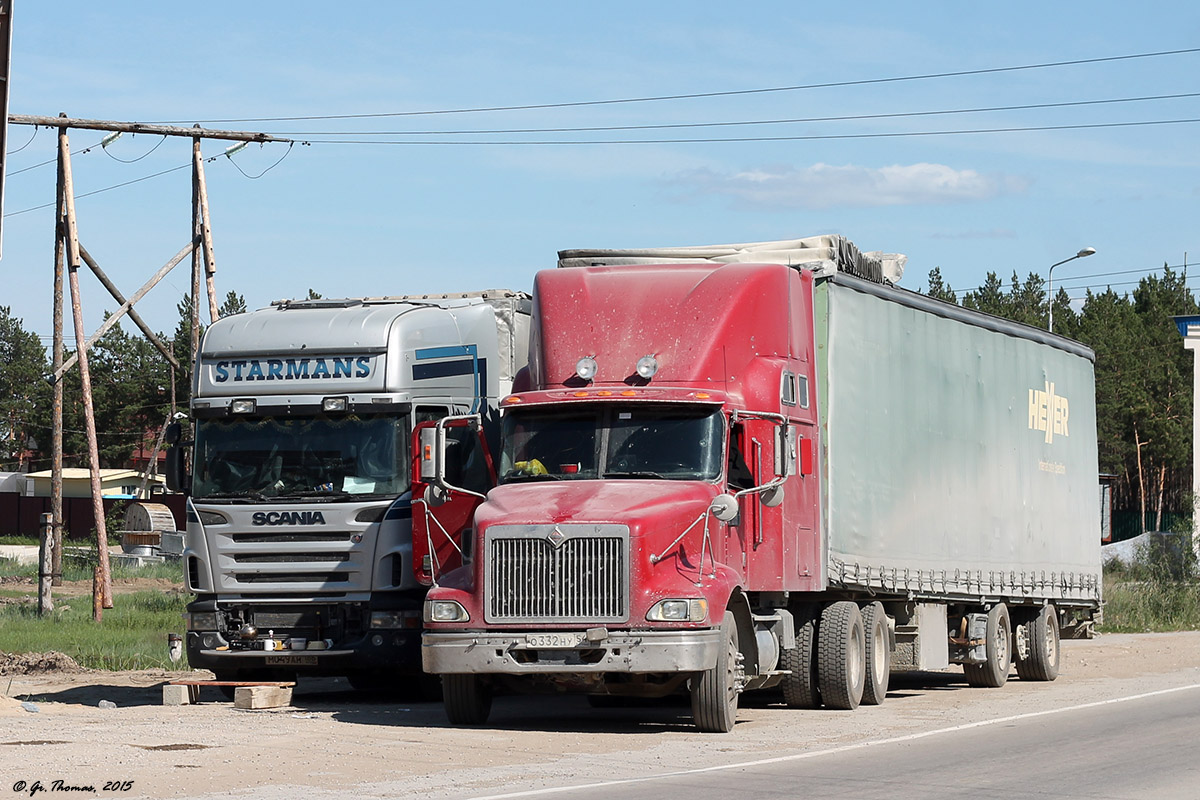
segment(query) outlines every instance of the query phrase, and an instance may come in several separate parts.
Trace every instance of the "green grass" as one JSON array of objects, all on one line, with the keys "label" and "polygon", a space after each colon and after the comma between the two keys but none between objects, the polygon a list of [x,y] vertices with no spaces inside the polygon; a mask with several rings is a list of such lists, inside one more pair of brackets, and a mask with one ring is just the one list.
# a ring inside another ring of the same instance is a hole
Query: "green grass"
[{"label": "green grass", "polygon": [[58,651],[70,656],[83,667],[102,670],[167,669],[177,668],[167,658],[167,636],[169,632],[183,633],[184,628],[181,614],[191,595],[181,592],[142,592],[114,595],[114,609],[105,609],[100,624],[92,621],[91,595],[55,598],[55,610],[44,618],[38,615],[36,602],[0,606],[0,627],[3,631],[3,650],[12,653]]},{"label": "green grass", "polygon": [[[162,578],[182,582],[182,567],[180,561],[147,564],[140,567],[112,561],[111,574],[113,579],[149,578]],[[68,551],[62,565],[63,581],[91,581],[95,561],[93,553],[83,553],[77,556]],[[0,576],[17,576],[36,579],[39,567],[35,564],[20,564],[14,559],[0,558]]]},{"label": "green grass", "polygon": [[1200,584],[1197,580],[1197,567],[1189,536],[1184,535],[1176,540],[1161,538],[1153,540],[1150,546],[1143,547],[1130,565],[1117,562],[1106,565],[1104,571],[1104,600],[1103,619],[1099,629],[1104,632],[1158,632],[1200,629]]},{"label": "green grass", "polygon": [[29,579],[30,583],[0,583],[0,597],[25,601],[0,605],[0,650],[11,653],[58,651],[70,656],[83,667],[102,670],[175,669],[167,657],[167,632],[184,633],[182,611],[192,596],[182,590],[182,575],[179,561],[136,567],[117,563],[112,566],[113,581],[138,578],[171,580],[178,587],[169,591],[143,591],[114,594],[114,608],[104,610],[100,624],[93,621],[90,589],[94,560],[92,556],[64,558],[62,579],[69,583],[83,581],[89,588],[85,594],[69,597],[53,591],[55,610],[44,618],[37,613],[37,566],[22,565],[11,559],[0,559],[0,576],[16,576]]}]

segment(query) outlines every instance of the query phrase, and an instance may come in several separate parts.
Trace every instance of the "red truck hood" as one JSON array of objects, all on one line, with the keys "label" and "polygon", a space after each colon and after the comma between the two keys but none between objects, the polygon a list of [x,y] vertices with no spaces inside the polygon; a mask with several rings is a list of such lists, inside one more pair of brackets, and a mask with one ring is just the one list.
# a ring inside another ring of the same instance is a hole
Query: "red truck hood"
[{"label": "red truck hood", "polygon": [[715,485],[691,481],[645,480],[582,480],[577,481],[521,483],[498,486],[490,491],[486,502],[479,507],[476,517],[479,528],[496,524],[541,524],[567,522],[576,523],[612,523],[629,525],[631,537],[660,530],[668,543],[701,515],[720,490]]}]

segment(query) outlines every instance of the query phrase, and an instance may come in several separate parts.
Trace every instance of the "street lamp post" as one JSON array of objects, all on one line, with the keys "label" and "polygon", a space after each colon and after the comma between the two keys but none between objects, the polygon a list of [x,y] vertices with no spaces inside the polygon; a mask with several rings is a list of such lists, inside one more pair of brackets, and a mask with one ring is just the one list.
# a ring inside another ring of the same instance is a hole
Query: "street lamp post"
[{"label": "street lamp post", "polygon": [[1053,333],[1053,308],[1054,302],[1052,277],[1053,269],[1056,267],[1074,260],[1095,254],[1096,250],[1092,247],[1085,247],[1077,252],[1074,256],[1051,265],[1048,272],[1048,290],[1049,312],[1049,319],[1048,330]]}]

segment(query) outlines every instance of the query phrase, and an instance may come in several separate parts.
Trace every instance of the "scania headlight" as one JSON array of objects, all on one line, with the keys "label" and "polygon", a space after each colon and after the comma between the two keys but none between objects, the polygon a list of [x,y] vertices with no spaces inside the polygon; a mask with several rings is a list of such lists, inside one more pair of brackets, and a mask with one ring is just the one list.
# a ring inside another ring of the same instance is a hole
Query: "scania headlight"
[{"label": "scania headlight", "polygon": [[426,600],[424,607],[424,621],[436,623],[463,622],[469,621],[469,614],[461,604],[452,600]]},{"label": "scania headlight", "polygon": [[217,615],[215,612],[193,612],[184,614],[188,630],[216,630],[218,626]]},{"label": "scania headlight", "polygon": [[419,624],[416,610],[410,611],[374,611],[370,612],[369,626],[373,629],[385,629],[418,628]]},{"label": "scania headlight", "polygon": [[707,600],[702,599],[667,599],[657,602],[648,612],[646,616],[647,621],[662,622],[701,622],[707,617]]}]

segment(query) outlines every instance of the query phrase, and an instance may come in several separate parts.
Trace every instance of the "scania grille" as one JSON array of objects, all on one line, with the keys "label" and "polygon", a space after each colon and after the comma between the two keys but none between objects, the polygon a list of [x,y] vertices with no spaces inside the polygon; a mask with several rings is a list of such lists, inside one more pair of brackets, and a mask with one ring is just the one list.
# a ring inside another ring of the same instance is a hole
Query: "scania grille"
[{"label": "scania grille", "polygon": [[549,526],[498,526],[488,530],[485,588],[488,600],[487,617],[488,622],[536,623],[547,622],[622,622],[627,620],[629,603],[628,530],[624,525],[575,525]]}]

